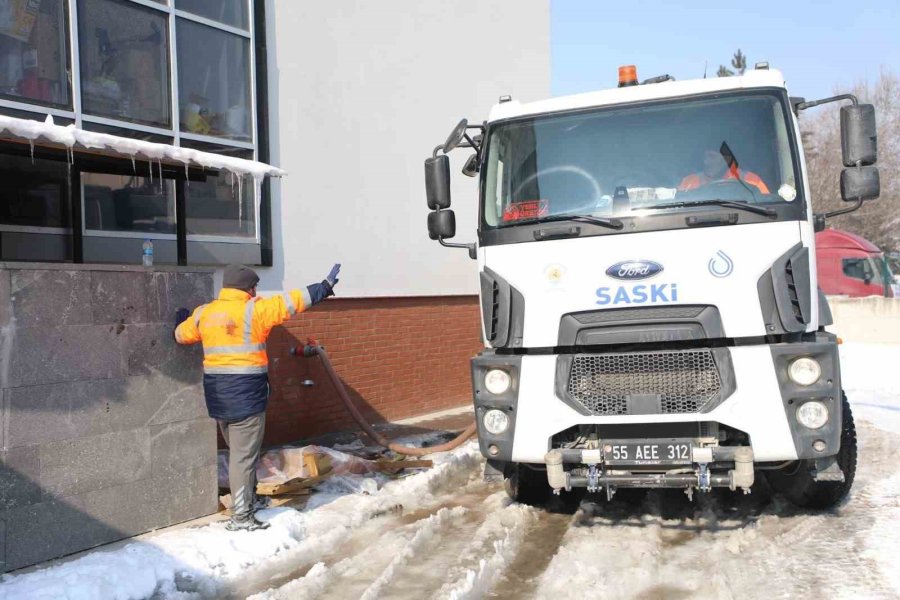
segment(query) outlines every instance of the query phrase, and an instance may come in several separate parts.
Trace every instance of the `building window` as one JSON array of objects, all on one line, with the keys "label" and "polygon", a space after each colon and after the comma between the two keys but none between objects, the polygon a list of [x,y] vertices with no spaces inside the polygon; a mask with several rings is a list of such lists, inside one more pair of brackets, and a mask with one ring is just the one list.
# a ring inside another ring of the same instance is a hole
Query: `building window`
[{"label": "building window", "polygon": [[115,232],[122,234],[167,234],[173,237],[176,233],[174,181],[168,180],[152,180],[148,177],[93,173],[81,173],[85,231],[88,235]]},{"label": "building window", "polygon": [[63,0],[5,0],[0,3],[0,97],[16,101],[67,108],[71,106],[69,81],[67,76],[68,58],[66,6]]},{"label": "building window", "polygon": [[65,162],[29,157],[26,150],[25,156],[0,154],[0,178],[4,183],[0,188],[0,260],[39,261],[72,261],[71,218],[68,190],[69,173]]},{"label": "building window", "polygon": [[214,2],[207,0],[175,0],[175,8],[213,21],[245,30],[249,30],[249,20],[247,3],[242,0],[221,0]]},{"label": "building window", "polygon": [[[257,82],[256,62],[259,0],[0,0],[0,114],[43,121],[49,113],[57,124],[72,124],[85,130],[251,159],[259,158],[256,96]],[[34,229],[29,235],[55,235],[70,241],[73,250],[61,259],[135,263],[140,254],[105,251],[104,236],[120,245],[134,242],[123,238],[157,237],[173,247],[178,242],[179,261],[187,255],[215,265],[223,256],[258,263],[262,254],[259,206],[269,207],[254,180],[207,169],[162,164],[79,151],[72,166],[62,147],[34,145],[37,159],[32,163],[26,141],[0,141],[0,172],[9,171],[0,200],[0,228]],[[11,258],[8,238],[1,239],[0,260]],[[25,206],[22,197],[41,201]]]},{"label": "building window", "polygon": [[177,23],[179,104],[182,131],[194,134],[227,138],[252,143],[252,122],[250,80],[250,46],[248,38],[180,18]]},{"label": "building window", "polygon": [[170,101],[167,20],[165,13],[125,0],[78,0],[82,108],[84,112],[100,116],[163,127],[170,126]]},{"label": "building window", "polygon": [[71,227],[67,198],[68,174],[66,164],[61,162],[0,154],[0,178],[4,183],[0,188],[0,229],[39,228],[65,229]]}]

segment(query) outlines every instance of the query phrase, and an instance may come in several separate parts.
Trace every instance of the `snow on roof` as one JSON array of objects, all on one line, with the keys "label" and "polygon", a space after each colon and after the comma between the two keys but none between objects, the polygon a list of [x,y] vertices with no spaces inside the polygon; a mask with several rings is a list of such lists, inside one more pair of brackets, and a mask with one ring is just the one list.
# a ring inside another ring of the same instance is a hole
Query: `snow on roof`
[{"label": "snow on roof", "polygon": [[62,126],[54,124],[52,116],[48,115],[44,122],[0,115],[0,133],[7,132],[17,137],[27,139],[33,148],[34,142],[42,138],[53,143],[64,145],[71,153],[76,145],[86,149],[110,151],[135,158],[139,156],[147,160],[159,162],[166,160],[182,163],[185,167],[194,166],[227,171],[237,175],[251,175],[258,183],[266,176],[280,177],[286,175],[286,171],[260,162],[187,148],[83,130],[72,125]]},{"label": "snow on roof", "polygon": [[538,114],[666,98],[674,98],[697,94],[730,90],[771,87],[785,88],[785,81],[781,72],[774,69],[751,70],[740,76],[671,81],[609,89],[524,103],[514,100],[493,105],[488,120],[490,122],[505,119]]}]

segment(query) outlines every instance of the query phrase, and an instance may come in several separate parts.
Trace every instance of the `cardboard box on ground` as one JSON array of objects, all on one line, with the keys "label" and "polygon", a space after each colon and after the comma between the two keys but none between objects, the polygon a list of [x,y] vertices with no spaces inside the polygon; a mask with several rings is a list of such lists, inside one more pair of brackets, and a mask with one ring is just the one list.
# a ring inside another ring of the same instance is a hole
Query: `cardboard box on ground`
[{"label": "cardboard box on ground", "polygon": [[[322,446],[311,445],[298,448],[291,447],[272,449],[262,455],[257,470],[257,494],[265,496],[299,496],[308,495],[313,487],[333,475],[364,476],[374,473],[396,474],[405,469],[414,468],[430,468],[433,464],[431,460],[370,460]],[[228,489],[228,450],[219,452],[218,475],[220,489]],[[226,494],[219,499],[224,508],[230,508],[231,502],[230,494]]]}]

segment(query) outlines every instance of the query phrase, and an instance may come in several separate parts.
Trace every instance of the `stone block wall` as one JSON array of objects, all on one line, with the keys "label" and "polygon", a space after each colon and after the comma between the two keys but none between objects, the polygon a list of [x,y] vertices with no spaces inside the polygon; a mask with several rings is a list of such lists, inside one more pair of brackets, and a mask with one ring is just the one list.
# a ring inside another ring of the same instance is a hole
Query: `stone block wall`
[{"label": "stone block wall", "polygon": [[173,268],[150,271],[136,267],[92,265],[0,263],[0,573],[215,512],[217,504],[215,424],[206,414],[202,391],[201,347],[179,347],[172,338],[174,314],[179,306],[191,309],[213,297],[213,271]]}]

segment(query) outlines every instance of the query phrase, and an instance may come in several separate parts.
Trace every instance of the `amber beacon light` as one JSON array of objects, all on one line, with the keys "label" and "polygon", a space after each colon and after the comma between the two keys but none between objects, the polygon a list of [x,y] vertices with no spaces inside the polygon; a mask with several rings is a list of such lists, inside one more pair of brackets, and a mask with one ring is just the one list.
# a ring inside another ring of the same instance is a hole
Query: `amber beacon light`
[{"label": "amber beacon light", "polygon": [[636,66],[634,65],[625,65],[618,68],[618,87],[622,87],[636,85],[638,84]]}]

